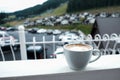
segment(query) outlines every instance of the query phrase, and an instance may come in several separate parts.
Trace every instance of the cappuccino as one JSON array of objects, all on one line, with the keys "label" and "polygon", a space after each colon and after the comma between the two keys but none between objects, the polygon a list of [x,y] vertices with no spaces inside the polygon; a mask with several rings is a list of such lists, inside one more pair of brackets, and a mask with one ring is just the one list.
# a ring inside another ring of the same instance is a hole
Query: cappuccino
[{"label": "cappuccino", "polygon": [[91,56],[92,56],[92,52],[93,48],[91,45],[85,44],[67,44],[63,46],[64,50],[64,54],[67,62],[70,68],[74,70],[79,70],[77,69],[81,70],[84,69],[87,65],[87,64],[95,61],[99,59],[101,55],[100,53],[99,56],[93,60],[90,60]]},{"label": "cappuccino", "polygon": [[67,49],[73,51],[87,51],[92,50],[92,47],[88,45],[82,44],[69,44],[71,45],[67,45],[66,48]]}]

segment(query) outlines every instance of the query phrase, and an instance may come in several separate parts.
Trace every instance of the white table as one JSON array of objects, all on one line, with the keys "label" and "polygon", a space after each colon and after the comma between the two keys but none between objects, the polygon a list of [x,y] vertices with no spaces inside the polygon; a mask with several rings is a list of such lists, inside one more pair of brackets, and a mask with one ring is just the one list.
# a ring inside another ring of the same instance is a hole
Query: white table
[{"label": "white table", "polygon": [[[63,55],[60,55],[63,57],[59,57],[56,59],[48,59],[32,60],[28,60],[14,61],[10,61],[0,62],[0,78],[11,77],[29,76],[38,75],[46,75],[50,74],[65,73],[74,72],[78,72],[80,71],[75,71],[70,69],[67,64],[65,59]],[[85,70],[82,71],[90,71],[99,70],[114,69],[120,69],[120,55],[105,55],[107,56],[102,56],[100,59],[95,62],[88,64]]]}]

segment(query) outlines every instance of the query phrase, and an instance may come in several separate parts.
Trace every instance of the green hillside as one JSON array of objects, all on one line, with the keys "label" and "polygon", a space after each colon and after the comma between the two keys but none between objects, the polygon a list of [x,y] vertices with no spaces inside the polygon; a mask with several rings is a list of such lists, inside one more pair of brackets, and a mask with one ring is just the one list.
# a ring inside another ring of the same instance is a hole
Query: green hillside
[{"label": "green hillside", "polygon": [[[48,27],[50,26],[33,26],[36,27],[41,28],[45,28],[49,29],[47,28],[57,29],[72,30],[80,30],[84,32],[85,34],[89,34],[91,32],[92,26],[93,25],[86,25],[80,24],[76,24],[74,25],[60,26]],[[66,14],[67,6],[69,4],[65,3],[61,5],[55,9],[50,9],[52,10],[47,11],[44,13],[40,15],[37,15],[31,18],[28,19],[32,20],[35,20],[46,17],[53,16],[57,16],[61,15]],[[80,11],[76,12],[73,13],[76,13],[88,12],[92,13],[97,14],[95,13],[105,12],[112,13],[116,12],[120,12],[120,6],[115,6],[113,7],[109,7],[99,8],[93,9],[85,10],[78,12]],[[26,19],[23,20],[15,21],[8,22],[6,25],[15,26],[16,25],[23,24]]]},{"label": "green hillside", "polygon": [[37,15],[41,14],[48,10],[57,8],[58,7],[62,4],[66,2],[67,1],[69,0],[47,0],[47,1],[40,5],[41,4],[31,7],[30,7],[26,9],[14,12],[15,13],[10,13],[16,15],[17,18],[21,17],[25,18]]},{"label": "green hillside", "polygon": [[[40,15],[37,15],[29,19],[34,20],[35,20],[40,18],[52,16],[58,15],[62,15],[66,13],[67,7],[67,5],[69,4],[65,3],[61,5],[57,8],[50,11],[46,11],[46,12]],[[108,7],[100,8],[92,9],[84,10],[79,12],[78,10],[78,12],[74,12],[74,13],[87,12],[94,13],[94,14],[102,12],[114,13],[115,12],[120,12],[120,6],[116,6],[112,7]],[[26,19],[24,20],[16,21],[8,22],[7,25],[12,25],[10,26],[18,25],[24,22]]]},{"label": "green hillside", "polygon": [[42,17],[53,16],[53,15],[56,16],[62,15],[66,13],[67,7],[67,3],[63,3],[65,4],[62,4],[57,8],[53,10],[50,12],[48,12],[41,14]]},{"label": "green hillside", "polygon": [[[58,7],[55,9],[47,11],[40,15],[37,15],[31,18],[28,19],[32,20],[35,20],[41,18],[49,17],[50,16],[55,16],[56,15],[57,16],[65,14],[67,9],[67,3],[63,3],[65,4],[62,4]],[[6,25],[11,25],[12,26],[21,24],[27,19],[23,19],[25,20],[13,21],[6,23]]]}]

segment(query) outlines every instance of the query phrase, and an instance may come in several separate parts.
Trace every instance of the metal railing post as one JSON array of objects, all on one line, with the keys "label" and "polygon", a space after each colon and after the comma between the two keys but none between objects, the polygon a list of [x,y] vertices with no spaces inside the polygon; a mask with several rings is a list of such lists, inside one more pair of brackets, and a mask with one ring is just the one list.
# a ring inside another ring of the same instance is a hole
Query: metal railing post
[{"label": "metal railing post", "polygon": [[23,25],[21,25],[17,28],[19,29],[19,34],[20,46],[21,59],[22,60],[27,60],[27,55],[26,48],[26,44],[25,33],[24,29],[25,31],[25,29]]},{"label": "metal railing post", "polygon": [[45,60],[47,55],[46,54],[45,42],[45,36],[43,36],[43,42],[44,54],[44,58]]}]

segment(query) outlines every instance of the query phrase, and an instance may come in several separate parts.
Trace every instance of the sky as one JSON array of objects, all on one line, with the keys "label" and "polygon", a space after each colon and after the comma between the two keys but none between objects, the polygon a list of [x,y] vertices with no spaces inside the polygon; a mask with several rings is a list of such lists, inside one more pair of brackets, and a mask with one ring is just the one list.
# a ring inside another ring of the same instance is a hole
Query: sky
[{"label": "sky", "polygon": [[14,12],[20,10],[26,9],[27,8],[32,7],[36,5],[44,3],[44,2],[48,0],[0,0],[0,12]]}]

